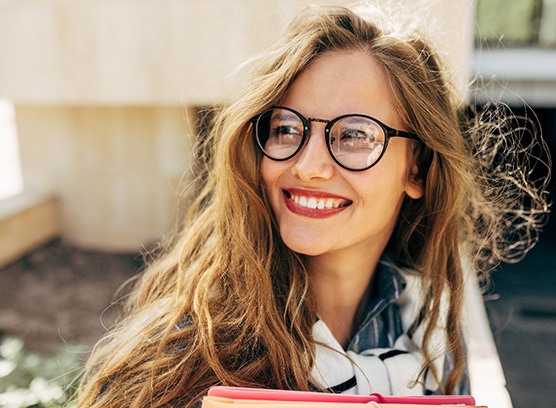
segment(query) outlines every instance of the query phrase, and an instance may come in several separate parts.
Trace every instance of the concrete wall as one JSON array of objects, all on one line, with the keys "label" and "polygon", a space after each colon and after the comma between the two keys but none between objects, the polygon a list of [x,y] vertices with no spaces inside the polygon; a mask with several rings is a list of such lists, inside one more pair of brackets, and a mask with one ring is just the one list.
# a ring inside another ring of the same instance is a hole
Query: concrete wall
[{"label": "concrete wall", "polygon": [[[315,1],[268,0],[4,0],[0,2],[0,97],[10,98],[15,104],[25,191],[57,194],[61,208],[61,233],[65,239],[84,246],[113,250],[134,250],[171,230],[178,215],[178,182],[189,166],[191,134],[183,113],[192,111],[191,107],[218,102],[234,94],[234,68],[252,54],[263,49],[275,39],[298,8]],[[460,88],[465,91],[472,41],[473,1],[469,0],[442,1],[434,0],[385,0],[380,3],[409,8],[417,23],[427,29],[451,65]],[[351,1],[335,1],[334,4],[351,4]]]},{"label": "concrete wall", "polygon": [[110,106],[88,105],[84,106],[21,106],[17,109],[23,177],[26,189],[42,193],[54,192],[61,197],[61,217],[63,237],[83,246],[115,250],[133,250],[171,230],[176,220],[180,179],[190,165],[191,139],[185,109],[179,106]]}]

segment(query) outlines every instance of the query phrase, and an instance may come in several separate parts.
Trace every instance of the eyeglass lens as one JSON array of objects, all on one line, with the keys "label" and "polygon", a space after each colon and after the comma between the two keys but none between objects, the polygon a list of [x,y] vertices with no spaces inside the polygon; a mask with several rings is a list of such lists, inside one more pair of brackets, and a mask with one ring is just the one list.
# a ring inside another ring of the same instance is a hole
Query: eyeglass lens
[{"label": "eyeglass lens", "polygon": [[[377,122],[368,117],[353,115],[335,120],[328,124],[329,130],[328,145],[330,152],[336,161],[343,167],[354,170],[361,170],[371,167],[381,156],[385,143],[385,132]],[[256,123],[256,135],[259,146],[268,157],[275,160],[285,160],[294,156],[301,148],[304,141],[305,126],[303,121],[295,112],[280,108],[275,108],[260,115]]]}]

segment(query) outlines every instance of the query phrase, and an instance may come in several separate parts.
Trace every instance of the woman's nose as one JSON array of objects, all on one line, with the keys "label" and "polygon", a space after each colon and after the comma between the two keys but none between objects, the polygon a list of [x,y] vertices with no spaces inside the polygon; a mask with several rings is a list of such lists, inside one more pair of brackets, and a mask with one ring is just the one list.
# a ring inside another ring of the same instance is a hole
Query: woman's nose
[{"label": "woman's nose", "polygon": [[329,179],[334,175],[335,169],[335,164],[328,150],[324,134],[324,125],[312,124],[310,133],[306,142],[299,153],[294,158],[295,161],[292,167],[292,173],[296,176],[305,181],[316,179]]}]

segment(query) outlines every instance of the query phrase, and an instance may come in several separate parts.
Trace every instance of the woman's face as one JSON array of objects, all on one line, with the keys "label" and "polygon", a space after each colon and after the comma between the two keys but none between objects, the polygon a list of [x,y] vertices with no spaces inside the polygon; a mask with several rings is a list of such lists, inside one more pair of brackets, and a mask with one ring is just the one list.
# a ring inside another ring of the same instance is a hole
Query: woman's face
[{"label": "woman's face", "polygon": [[[295,252],[312,256],[342,254],[352,256],[368,256],[369,252],[381,253],[393,231],[404,197],[418,198],[422,196],[422,186],[410,177],[413,167],[411,160],[412,141],[396,137],[391,139],[381,160],[372,168],[359,172],[347,170],[335,163],[327,149],[324,134],[325,123],[311,122],[310,136],[305,146],[297,155],[286,161],[274,161],[266,157],[262,159],[262,177],[285,245]],[[347,114],[363,114],[371,116],[396,129],[405,129],[395,109],[386,73],[373,57],[362,51],[333,51],[319,56],[299,75],[278,105],[292,108],[307,118],[320,118],[328,120]]]}]

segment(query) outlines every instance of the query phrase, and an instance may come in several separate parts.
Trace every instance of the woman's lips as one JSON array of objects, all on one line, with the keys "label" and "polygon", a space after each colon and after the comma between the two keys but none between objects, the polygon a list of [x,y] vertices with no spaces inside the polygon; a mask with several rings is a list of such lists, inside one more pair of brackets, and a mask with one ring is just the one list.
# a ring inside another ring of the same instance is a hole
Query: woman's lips
[{"label": "woman's lips", "polygon": [[291,211],[297,214],[314,218],[322,218],[331,216],[343,210],[353,202],[339,196],[323,192],[312,191],[297,189],[282,190],[285,199],[286,205]]}]

